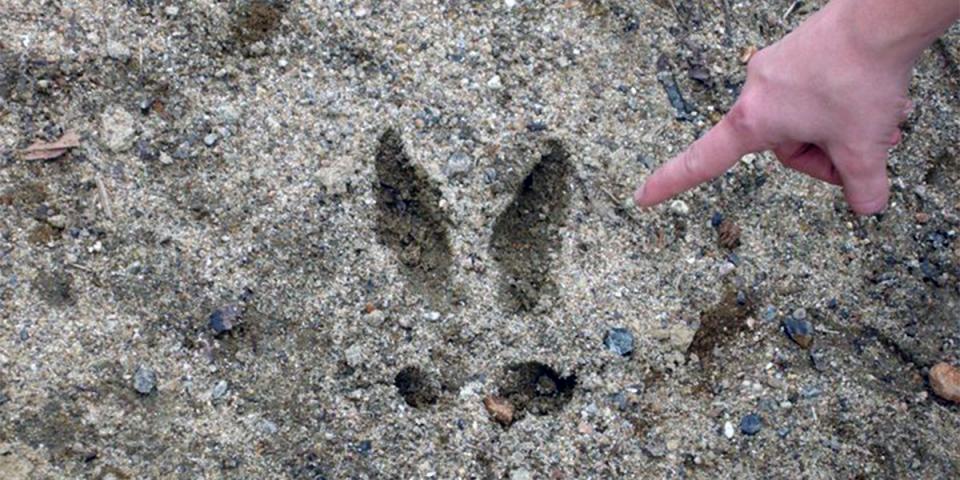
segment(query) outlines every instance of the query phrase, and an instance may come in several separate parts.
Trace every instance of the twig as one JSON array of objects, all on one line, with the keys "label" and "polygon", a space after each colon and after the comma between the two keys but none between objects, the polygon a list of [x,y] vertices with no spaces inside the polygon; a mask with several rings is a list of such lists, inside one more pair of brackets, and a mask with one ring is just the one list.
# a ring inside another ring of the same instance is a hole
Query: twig
[{"label": "twig", "polygon": [[796,11],[799,6],[802,2],[802,0],[795,0],[785,12],[782,17],[781,20],[782,23],[785,23],[788,17]]},{"label": "twig", "polygon": [[104,183],[98,174],[95,178],[102,207],[108,219],[113,219],[113,215],[109,196],[108,191]]},{"label": "twig", "polygon": [[94,273],[92,270],[85,266],[77,263],[71,263],[67,265],[67,266],[84,272],[93,274]]}]

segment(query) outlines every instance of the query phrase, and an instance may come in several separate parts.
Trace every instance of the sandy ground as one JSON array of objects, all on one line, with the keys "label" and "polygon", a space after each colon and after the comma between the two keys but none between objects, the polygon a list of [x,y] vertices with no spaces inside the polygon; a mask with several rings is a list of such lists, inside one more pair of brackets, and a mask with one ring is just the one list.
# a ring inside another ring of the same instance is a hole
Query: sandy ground
[{"label": "sandy ground", "polygon": [[[960,27],[922,56],[911,92],[918,105],[889,164],[895,191],[887,214],[861,219],[849,214],[838,190],[787,172],[767,155],[749,156],[735,170],[669,205],[643,213],[628,206],[631,191],[653,168],[702,133],[732,104],[744,79],[741,48],[772,43],[819,6],[789,1],[326,1],[0,1],[0,478],[504,478],[519,479],[652,478],[960,478],[960,408],[933,395],[926,374],[936,361],[960,362],[958,187],[960,180]],[[54,160],[26,160],[19,152],[35,141],[54,141],[71,129],[80,135],[80,145]],[[805,349],[784,334],[783,323],[811,325],[812,346]],[[491,418],[488,406],[508,405],[514,415]]]}]

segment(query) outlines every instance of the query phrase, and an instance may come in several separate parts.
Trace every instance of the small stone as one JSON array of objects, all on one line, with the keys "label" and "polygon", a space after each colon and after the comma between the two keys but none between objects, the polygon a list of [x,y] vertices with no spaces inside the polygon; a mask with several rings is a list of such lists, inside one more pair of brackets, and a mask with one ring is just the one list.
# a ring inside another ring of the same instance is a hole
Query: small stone
[{"label": "small stone", "polygon": [[690,209],[686,202],[679,200],[674,200],[670,205],[670,211],[674,214],[680,216],[684,216],[689,215]]},{"label": "small stone", "polygon": [[756,434],[762,429],[762,421],[759,415],[751,413],[743,417],[740,423],[740,430],[745,435],[751,436]]},{"label": "small stone", "polygon": [[219,140],[219,136],[215,133],[211,133],[207,135],[206,135],[203,140],[205,145],[209,147],[213,147],[217,142]]},{"label": "small stone", "polygon": [[540,132],[547,130],[548,126],[545,122],[533,121],[528,123],[527,123],[526,127],[528,131],[533,133]]},{"label": "small stone", "polygon": [[607,333],[604,339],[604,343],[608,350],[618,355],[627,356],[631,354],[634,348],[634,339],[632,333],[627,329],[617,327],[619,328],[611,328]]},{"label": "small stone", "polygon": [[532,480],[533,476],[529,470],[523,469],[522,468],[511,471],[510,476],[510,480]]},{"label": "small stone", "polygon": [[260,429],[264,434],[271,435],[277,433],[278,427],[275,423],[269,420],[264,419],[260,423]]},{"label": "small stone", "polygon": [[807,313],[805,309],[803,308],[797,308],[792,312],[793,317],[799,320],[805,320],[807,317]]},{"label": "small stone", "polygon": [[504,426],[510,426],[514,420],[514,408],[511,402],[504,398],[498,396],[488,395],[483,401],[485,407],[495,421]]},{"label": "small stone", "polygon": [[211,389],[211,397],[214,401],[222,398],[226,395],[228,388],[228,384],[225,380],[221,380]]},{"label": "small stone", "polygon": [[922,225],[927,224],[930,220],[930,215],[924,212],[919,212],[915,214],[915,219],[916,223]]},{"label": "small stone", "polygon": [[240,309],[235,305],[229,305],[223,308],[215,310],[210,316],[208,323],[211,329],[214,331],[215,335],[222,335],[230,331],[235,327],[240,315]]},{"label": "small stone", "polygon": [[811,347],[813,340],[813,327],[809,321],[791,316],[783,320],[784,329],[789,338],[806,350]]},{"label": "small stone", "polygon": [[466,153],[462,151],[459,151],[452,154],[448,159],[445,172],[448,177],[454,177],[467,174],[472,170],[473,166],[472,158]]},{"label": "small stone", "polygon": [[929,373],[929,381],[932,389],[939,397],[952,402],[960,404],[960,369],[944,362],[940,362],[932,368]]},{"label": "small stone", "polygon": [[504,4],[507,9],[511,9],[516,6],[516,0],[504,0]]},{"label": "small stone", "polygon": [[723,434],[725,438],[730,439],[734,438],[735,430],[733,425],[731,421],[726,421],[723,427]]},{"label": "small stone", "polygon": [[164,11],[165,15],[171,18],[172,18],[176,17],[179,13],[179,9],[180,8],[175,5],[170,5],[166,7],[165,7]]},{"label": "small stone", "polygon": [[500,90],[503,86],[501,78],[499,75],[495,75],[489,79],[487,83],[487,87],[493,90]]},{"label": "small stone", "polygon": [[149,367],[139,366],[134,375],[133,388],[139,393],[144,396],[149,395],[155,391],[156,387],[157,377],[155,371]]},{"label": "small stone", "polygon": [[134,119],[132,115],[122,108],[114,106],[107,109],[101,116],[101,137],[105,146],[110,150],[114,152],[122,152],[130,149],[133,145],[133,139],[135,134]]},{"label": "small stone", "polygon": [[65,216],[61,214],[57,214],[52,216],[51,216],[46,219],[47,223],[53,227],[61,230],[65,228],[67,223],[67,220]]},{"label": "small stone", "polygon": [[366,352],[362,345],[358,343],[351,346],[345,352],[345,359],[347,364],[352,368],[356,368],[363,364],[364,360],[367,357]]},{"label": "small stone", "polygon": [[106,47],[107,54],[109,57],[122,62],[125,62],[129,60],[131,56],[131,50],[124,44],[115,40],[108,40]]},{"label": "small stone", "polygon": [[159,156],[159,162],[163,165],[170,165],[173,163],[173,159],[166,153],[165,152],[161,152]]},{"label": "small stone", "polygon": [[717,228],[723,223],[724,219],[724,215],[720,212],[715,212],[711,218],[711,225],[713,228]]},{"label": "small stone", "polygon": [[429,321],[433,322],[437,321],[441,318],[441,314],[438,312],[434,311],[430,311],[425,313],[424,318]]},{"label": "small stone", "polygon": [[732,221],[725,218],[717,228],[718,234],[718,243],[721,247],[733,250],[740,245],[741,228]]},{"label": "small stone", "polygon": [[372,442],[369,440],[364,440],[356,443],[355,449],[360,455],[365,456],[369,456],[372,450]]}]

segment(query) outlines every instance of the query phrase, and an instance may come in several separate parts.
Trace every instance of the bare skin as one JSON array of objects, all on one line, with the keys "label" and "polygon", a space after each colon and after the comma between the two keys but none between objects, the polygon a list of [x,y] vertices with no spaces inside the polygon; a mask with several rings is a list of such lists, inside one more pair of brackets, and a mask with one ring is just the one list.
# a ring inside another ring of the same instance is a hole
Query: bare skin
[{"label": "bare skin", "polygon": [[921,52],[960,18],[960,0],[834,0],[781,40],[757,53],[749,60],[745,88],[728,114],[706,134],[653,173],[634,195],[637,206],[650,207],[721,175],[746,154],[771,150],[783,165],[829,183],[842,186],[848,205],[858,214],[875,214],[885,209],[889,198],[889,182],[886,171],[887,151],[901,139],[899,127],[913,107],[907,95],[913,67]]}]

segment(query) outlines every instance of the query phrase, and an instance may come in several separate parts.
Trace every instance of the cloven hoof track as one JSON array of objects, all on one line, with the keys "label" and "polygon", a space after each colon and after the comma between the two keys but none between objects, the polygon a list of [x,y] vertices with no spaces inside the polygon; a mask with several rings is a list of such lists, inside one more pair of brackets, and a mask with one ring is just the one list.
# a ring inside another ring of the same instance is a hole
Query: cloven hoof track
[{"label": "cloven hoof track", "polygon": [[566,404],[571,400],[577,383],[575,375],[563,377],[548,365],[538,362],[524,362],[506,366],[504,379],[499,383],[498,394],[512,404],[516,412],[514,417],[517,421],[526,413],[541,416],[561,411]]},{"label": "cloven hoof track", "polygon": [[441,195],[439,189],[431,184],[425,172],[419,167],[411,163],[403,148],[402,140],[395,130],[387,130],[380,139],[375,162],[377,178],[376,195],[379,213],[377,232],[380,241],[395,252],[405,273],[410,277],[412,288],[437,303],[447,297],[446,293],[452,256],[447,230],[438,206]]},{"label": "cloven hoof track", "polygon": [[569,202],[568,178],[572,170],[567,153],[559,143],[553,142],[548,145],[548,151],[522,181],[510,206],[499,216],[494,227],[491,245],[491,254],[500,267],[502,273],[501,298],[506,305],[516,310],[531,311],[545,294],[552,294],[556,287],[550,278],[550,255],[560,248],[559,229],[564,223]]}]

